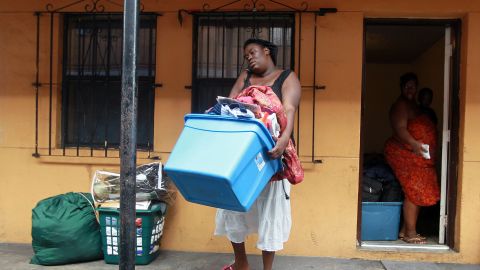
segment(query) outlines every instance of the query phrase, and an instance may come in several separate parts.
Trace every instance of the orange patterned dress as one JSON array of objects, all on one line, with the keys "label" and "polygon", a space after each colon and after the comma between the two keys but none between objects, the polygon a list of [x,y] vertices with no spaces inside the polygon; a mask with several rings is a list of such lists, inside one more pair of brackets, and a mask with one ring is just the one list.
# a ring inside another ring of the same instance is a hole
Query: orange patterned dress
[{"label": "orange patterned dress", "polygon": [[384,151],[386,160],[393,170],[402,187],[406,197],[414,204],[420,206],[427,206],[434,205],[439,199],[440,195],[435,166],[435,153],[437,141],[436,127],[426,114],[422,114],[408,121],[407,129],[414,139],[423,143],[429,145],[431,159],[426,159],[414,153],[410,145],[405,144],[393,137],[387,140]]}]

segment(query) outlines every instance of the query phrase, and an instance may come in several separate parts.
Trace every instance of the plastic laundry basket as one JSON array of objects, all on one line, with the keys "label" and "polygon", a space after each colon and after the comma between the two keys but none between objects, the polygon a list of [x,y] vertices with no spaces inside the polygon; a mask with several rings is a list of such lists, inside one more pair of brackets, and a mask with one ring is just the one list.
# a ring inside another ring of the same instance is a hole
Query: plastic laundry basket
[{"label": "plastic laundry basket", "polygon": [[[151,206],[149,210],[136,210],[136,253],[135,264],[142,265],[148,264],[158,256],[159,252],[160,239],[163,233],[164,219],[166,208],[166,203],[156,203]],[[98,208],[101,229],[102,241],[102,246],[105,262],[109,264],[118,264],[119,260],[120,236],[120,210],[116,208],[103,208]]]}]

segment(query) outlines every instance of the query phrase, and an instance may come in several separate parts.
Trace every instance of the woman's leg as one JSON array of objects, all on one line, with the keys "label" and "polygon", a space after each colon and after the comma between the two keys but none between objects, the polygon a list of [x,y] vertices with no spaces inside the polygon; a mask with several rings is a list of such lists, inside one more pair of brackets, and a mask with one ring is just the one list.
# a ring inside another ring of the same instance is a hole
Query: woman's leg
[{"label": "woman's leg", "polygon": [[402,227],[403,235],[403,240],[408,243],[417,244],[427,244],[426,238],[420,235],[416,231],[416,225],[420,207],[416,205],[410,201],[406,198],[404,202],[403,211],[404,209],[404,226]]},{"label": "woman's leg", "polygon": [[405,235],[406,228],[406,224],[405,220],[404,220],[401,228],[399,232],[399,238],[403,238]]},{"label": "woman's leg", "polygon": [[234,270],[249,270],[249,267],[245,249],[245,244],[244,242],[240,243],[236,243],[232,242],[231,241],[234,252],[235,257]]},{"label": "woman's leg", "polygon": [[273,263],[275,252],[269,251],[262,251],[263,267],[264,270],[271,270],[273,266]]},{"label": "woman's leg", "polygon": [[404,222],[405,226],[404,235],[408,237],[412,237],[417,236],[416,227],[417,220],[419,212],[419,206],[418,206],[414,204],[407,198],[405,198],[404,203],[403,209],[404,211]]}]

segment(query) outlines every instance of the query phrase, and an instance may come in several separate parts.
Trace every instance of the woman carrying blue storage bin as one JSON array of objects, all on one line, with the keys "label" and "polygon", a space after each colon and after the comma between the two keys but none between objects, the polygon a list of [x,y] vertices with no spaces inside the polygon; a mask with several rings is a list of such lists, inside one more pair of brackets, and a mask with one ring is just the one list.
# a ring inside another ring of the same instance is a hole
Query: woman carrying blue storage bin
[{"label": "woman carrying blue storage bin", "polygon": [[234,263],[223,268],[223,270],[237,270],[250,269],[245,250],[245,239],[247,235],[254,233],[258,234],[257,248],[262,249],[263,266],[264,270],[272,269],[275,252],[282,249],[284,243],[288,240],[291,227],[291,212],[289,196],[290,192],[290,183],[299,183],[303,178],[303,172],[296,154],[292,138],[292,133],[294,125],[294,116],[300,100],[301,88],[298,78],[294,72],[277,68],[276,63],[277,46],[268,41],[259,39],[249,39],[244,44],[244,56],[248,64],[248,69],[242,72],[237,79],[230,93],[230,98],[237,98],[248,95],[264,104],[272,111],[277,103],[282,115],[279,120],[281,128],[280,136],[276,139],[276,145],[267,153],[272,160],[282,158],[288,169],[274,176],[254,203],[248,212],[238,212],[222,209],[217,209],[215,235],[225,235],[231,241],[235,257]]}]

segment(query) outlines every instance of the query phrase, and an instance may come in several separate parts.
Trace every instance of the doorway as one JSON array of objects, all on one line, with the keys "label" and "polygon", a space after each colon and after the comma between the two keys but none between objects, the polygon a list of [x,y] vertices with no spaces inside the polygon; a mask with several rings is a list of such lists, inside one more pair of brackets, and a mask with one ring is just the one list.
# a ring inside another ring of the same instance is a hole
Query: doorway
[{"label": "doorway", "polygon": [[[378,200],[403,201],[403,192],[397,180],[396,185],[398,192],[389,193],[390,197],[372,196],[365,192],[365,181],[372,165],[385,164],[383,153],[384,143],[392,134],[389,116],[390,108],[400,94],[400,76],[408,72],[416,73],[419,81],[418,90],[429,87],[433,93],[433,100],[430,106],[437,115],[437,143],[435,167],[441,192],[440,201],[435,205],[428,207],[421,207],[417,223],[417,232],[427,237],[427,244],[414,246],[433,247],[453,247],[454,225],[457,175],[456,168],[458,161],[458,131],[459,105],[458,94],[460,21],[456,20],[365,19],[364,42],[364,78],[362,98],[361,160],[360,189],[360,201],[365,202]],[[360,233],[358,239],[362,246],[377,245],[408,247],[413,245],[400,240],[376,241],[362,241]],[[385,182],[378,187],[378,192],[385,192]],[[359,221],[359,233],[362,225]],[[393,188],[390,182],[388,188]],[[396,178],[392,170],[392,177]]]}]

